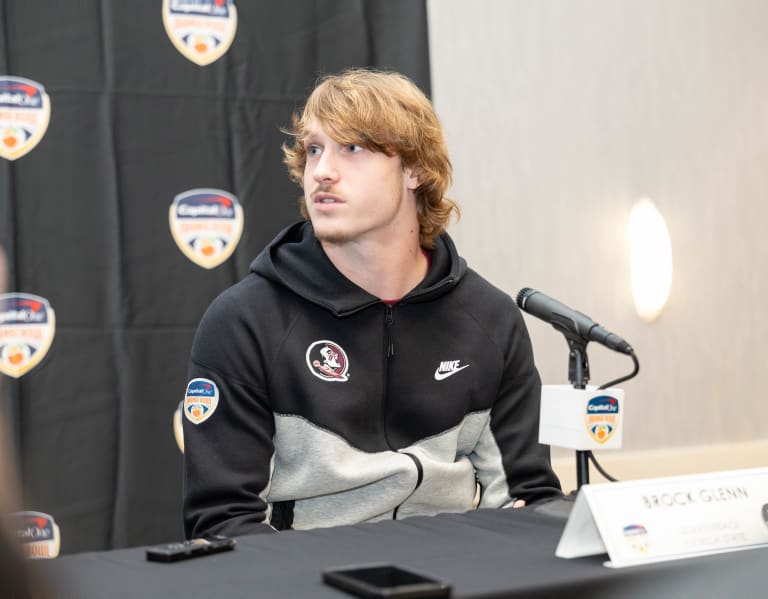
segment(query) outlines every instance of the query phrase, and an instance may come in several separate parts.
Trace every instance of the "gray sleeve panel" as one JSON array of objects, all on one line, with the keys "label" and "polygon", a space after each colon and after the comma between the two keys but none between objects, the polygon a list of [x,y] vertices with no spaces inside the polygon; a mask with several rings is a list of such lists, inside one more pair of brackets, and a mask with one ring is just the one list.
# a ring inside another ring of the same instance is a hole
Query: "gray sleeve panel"
[{"label": "gray sleeve panel", "polygon": [[475,471],[476,467],[473,463],[472,451],[486,427],[490,414],[489,410],[468,414],[459,425],[445,432],[421,441],[403,451],[415,455],[420,461],[424,471],[423,482],[400,509],[399,514],[404,517],[410,515],[432,515],[442,512],[452,512],[465,511],[472,508],[476,490]]},{"label": "gray sleeve panel", "polygon": [[502,507],[509,503],[512,499],[509,494],[509,487],[502,459],[502,453],[490,429],[490,419],[486,419],[483,430],[473,453],[471,457],[476,469],[478,480],[482,488],[481,500],[478,508],[491,508]]},{"label": "gray sleeve panel", "polygon": [[417,471],[413,462],[408,456],[392,452],[367,453],[353,447],[338,435],[317,426],[301,417],[289,415],[276,415],[274,441],[277,455],[268,502],[295,501],[293,527],[297,529],[331,526],[374,520],[386,515],[390,517],[392,510],[410,495],[417,482]]},{"label": "gray sleeve panel", "polygon": [[[394,510],[399,506],[398,517],[470,510],[475,492],[475,468],[469,456],[488,425],[489,411],[468,415],[460,425],[398,451],[365,452],[351,446],[346,440],[300,417],[289,415],[275,415],[275,434],[276,460],[268,502],[295,501],[293,526],[297,529],[332,526],[391,518]],[[423,475],[422,481],[417,489],[418,470],[412,458],[405,454],[413,455],[421,464]]]}]

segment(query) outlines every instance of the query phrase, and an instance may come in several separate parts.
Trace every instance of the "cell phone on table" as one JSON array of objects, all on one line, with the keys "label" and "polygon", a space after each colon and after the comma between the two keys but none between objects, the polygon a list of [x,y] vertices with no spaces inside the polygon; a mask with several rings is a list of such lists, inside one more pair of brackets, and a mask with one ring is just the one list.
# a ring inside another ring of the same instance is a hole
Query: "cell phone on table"
[{"label": "cell phone on table", "polygon": [[323,571],[323,581],[327,584],[364,598],[381,598],[386,597],[402,599],[442,598],[451,596],[451,586],[445,582],[430,577],[426,575],[390,564],[377,563],[333,568]]},{"label": "cell phone on table", "polygon": [[163,562],[167,563],[180,561],[204,556],[225,551],[230,551],[234,549],[236,544],[235,539],[219,535],[209,535],[202,538],[193,539],[185,541],[153,546],[146,549],[146,559],[150,561]]}]

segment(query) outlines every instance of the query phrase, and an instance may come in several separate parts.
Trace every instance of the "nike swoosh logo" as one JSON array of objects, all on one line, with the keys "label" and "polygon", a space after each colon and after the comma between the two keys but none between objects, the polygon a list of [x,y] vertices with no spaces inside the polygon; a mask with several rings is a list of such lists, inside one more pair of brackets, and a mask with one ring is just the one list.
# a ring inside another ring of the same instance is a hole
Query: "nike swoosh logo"
[{"label": "nike swoosh logo", "polygon": [[439,369],[435,371],[434,376],[435,380],[440,381],[445,379],[455,374],[468,367],[469,367],[469,364],[463,366],[447,372],[439,372]]}]

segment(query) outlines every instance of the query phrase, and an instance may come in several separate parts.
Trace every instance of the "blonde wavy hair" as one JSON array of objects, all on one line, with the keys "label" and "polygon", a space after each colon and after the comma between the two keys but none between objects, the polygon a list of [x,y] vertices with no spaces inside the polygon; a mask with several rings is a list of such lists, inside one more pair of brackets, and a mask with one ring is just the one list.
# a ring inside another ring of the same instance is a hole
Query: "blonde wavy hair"
[{"label": "blonde wavy hair", "polygon": [[[432,249],[438,236],[444,232],[453,213],[459,216],[459,206],[444,195],[451,182],[452,169],[441,125],[429,100],[411,80],[399,73],[364,69],[350,69],[339,74],[322,77],[308,99],[301,113],[292,116],[292,130],[285,131],[293,137],[293,144],[283,144],[284,159],[291,179],[302,186],[306,157],[304,142],[309,121],[315,119],[333,139],[342,144],[358,144],[371,150],[399,156],[404,168],[412,168],[417,175],[420,183],[415,191],[421,247]],[[303,218],[309,219],[304,198],[299,202]]]}]

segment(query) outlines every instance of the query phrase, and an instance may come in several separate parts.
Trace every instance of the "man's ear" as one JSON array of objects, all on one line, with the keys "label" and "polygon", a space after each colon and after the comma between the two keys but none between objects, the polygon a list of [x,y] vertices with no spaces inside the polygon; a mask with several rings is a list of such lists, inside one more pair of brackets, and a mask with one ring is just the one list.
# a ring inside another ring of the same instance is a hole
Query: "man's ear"
[{"label": "man's ear", "polygon": [[421,184],[421,173],[420,169],[409,167],[407,167],[403,170],[406,176],[407,188],[411,190],[416,190]]}]

